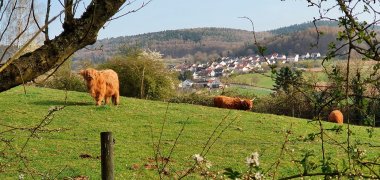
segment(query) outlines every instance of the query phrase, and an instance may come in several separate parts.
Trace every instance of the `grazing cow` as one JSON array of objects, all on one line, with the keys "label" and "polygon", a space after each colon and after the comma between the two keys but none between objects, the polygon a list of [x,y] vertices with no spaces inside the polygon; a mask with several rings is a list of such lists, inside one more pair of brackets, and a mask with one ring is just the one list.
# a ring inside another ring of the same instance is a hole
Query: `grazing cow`
[{"label": "grazing cow", "polygon": [[333,111],[329,114],[328,119],[330,122],[334,122],[339,124],[343,124],[343,116],[342,112],[338,110],[335,110]]},{"label": "grazing cow", "polygon": [[221,108],[233,109],[244,110],[251,110],[253,107],[253,100],[243,99],[230,97],[224,96],[218,96],[214,97],[214,106]]},{"label": "grazing cow", "polygon": [[110,98],[112,98],[112,101],[114,105],[118,105],[119,103],[119,82],[117,73],[114,71],[109,69],[105,70],[98,71],[94,69],[90,68],[87,69],[83,70],[82,70],[78,73],[83,76],[83,77],[87,83],[87,87],[91,96],[96,100],[96,104],[97,106],[101,105],[101,104],[104,98],[105,100],[105,104],[109,104]]}]

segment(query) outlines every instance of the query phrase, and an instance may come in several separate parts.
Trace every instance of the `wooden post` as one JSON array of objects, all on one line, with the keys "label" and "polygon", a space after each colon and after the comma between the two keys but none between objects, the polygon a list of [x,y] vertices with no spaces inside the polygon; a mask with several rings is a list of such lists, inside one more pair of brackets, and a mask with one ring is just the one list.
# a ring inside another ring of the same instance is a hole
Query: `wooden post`
[{"label": "wooden post", "polygon": [[113,132],[101,132],[101,166],[102,180],[114,180],[114,165],[113,161],[114,143],[112,133]]}]

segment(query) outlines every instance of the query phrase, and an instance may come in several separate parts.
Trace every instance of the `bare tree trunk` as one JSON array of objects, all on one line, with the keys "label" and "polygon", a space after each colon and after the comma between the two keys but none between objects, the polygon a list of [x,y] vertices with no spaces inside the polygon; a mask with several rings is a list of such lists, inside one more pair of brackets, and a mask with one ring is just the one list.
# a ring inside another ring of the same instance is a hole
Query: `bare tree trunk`
[{"label": "bare tree trunk", "polygon": [[141,81],[140,92],[140,99],[143,99],[144,97],[144,78],[145,72],[145,68],[144,66],[142,73]]}]

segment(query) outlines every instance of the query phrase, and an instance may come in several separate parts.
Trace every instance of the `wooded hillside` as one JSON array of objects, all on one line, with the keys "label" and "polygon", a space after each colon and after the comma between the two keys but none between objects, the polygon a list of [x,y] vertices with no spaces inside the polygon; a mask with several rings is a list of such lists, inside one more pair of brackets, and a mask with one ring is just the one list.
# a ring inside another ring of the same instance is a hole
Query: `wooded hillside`
[{"label": "wooded hillside", "polygon": [[[79,51],[74,56],[74,60],[83,59],[90,59],[95,62],[100,62],[105,60],[109,57],[118,53],[119,47],[124,45],[150,49],[160,51],[165,57],[180,58],[188,56],[202,56],[197,59],[206,59],[211,56],[243,56],[255,54],[255,50],[253,44],[254,41],[252,32],[244,30],[221,28],[196,28],[192,29],[171,30],[137,35],[112,38],[99,40],[93,45]],[[326,53],[329,42],[334,41],[339,28],[338,25],[330,22],[321,22],[317,24],[320,32],[323,32],[319,39],[318,46],[311,46],[317,43],[317,33],[313,23],[309,23],[299,24],[263,32],[257,32],[258,41],[268,48],[267,54],[276,52],[277,53],[289,55],[310,53],[319,51],[322,55]]]}]

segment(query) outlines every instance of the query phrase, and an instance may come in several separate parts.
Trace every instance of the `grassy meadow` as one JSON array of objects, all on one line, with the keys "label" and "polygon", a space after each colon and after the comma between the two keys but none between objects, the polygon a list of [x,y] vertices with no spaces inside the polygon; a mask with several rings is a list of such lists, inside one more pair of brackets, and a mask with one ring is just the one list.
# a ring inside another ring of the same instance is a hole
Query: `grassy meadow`
[{"label": "grassy meadow", "polygon": [[[213,131],[224,118],[226,119],[215,132],[222,134],[210,150],[206,157],[212,164],[210,171],[220,172],[225,168],[230,167],[239,172],[246,172],[248,168],[244,160],[253,152],[258,152],[260,156],[260,166],[264,172],[272,172],[276,169],[272,166],[278,159],[283,145],[286,141],[286,153],[281,158],[278,168],[277,177],[285,177],[298,174],[303,167],[293,162],[301,161],[307,151],[315,155],[309,159],[317,163],[321,160],[321,141],[318,137],[313,140],[305,140],[313,133],[319,133],[318,124],[309,120],[265,114],[185,104],[170,104],[163,102],[122,97],[120,106],[104,106],[96,107],[93,100],[87,93],[71,92],[26,86],[26,96],[22,87],[17,87],[7,91],[0,93],[0,129],[1,139],[11,140],[9,144],[2,143],[2,152],[0,158],[0,179],[16,179],[22,174],[28,179],[60,179],[86,176],[92,179],[100,179],[100,132],[112,131],[115,139],[115,179],[158,179],[157,171],[147,167],[154,164],[152,160],[154,153],[152,145],[152,140],[157,143],[164,122],[161,144],[163,156],[168,155],[183,124],[184,129],[176,144],[168,166],[169,171],[173,174],[182,172],[193,164],[192,155],[200,153]],[[350,126],[352,133],[351,142],[357,144],[357,148],[366,149],[366,155],[369,159],[380,156],[380,152],[378,148],[380,144],[380,132],[376,128],[371,139],[367,131],[368,127]],[[327,132],[328,137],[325,143],[326,155],[336,162],[339,168],[343,167],[343,159],[347,159],[347,155],[344,150],[334,142],[345,142],[347,134],[341,133]],[[54,117],[49,125],[43,128],[46,132],[39,132],[29,140],[21,154],[24,158],[23,162],[19,161],[13,154],[20,152],[32,131],[16,130],[11,131],[12,127],[20,128],[33,127],[39,124],[52,106],[65,106],[62,110],[55,112]],[[323,122],[324,129],[333,128],[336,124]],[[196,175],[190,175],[188,179],[202,179]],[[291,132],[285,141],[286,131]],[[348,130],[346,124],[342,130]],[[231,126],[226,126],[235,119]],[[377,147],[371,147],[368,143]]]},{"label": "grassy meadow", "polygon": [[230,78],[225,79],[228,83],[232,83],[239,84],[249,85],[263,88],[272,89],[274,84],[273,80],[271,78],[271,74],[270,72],[268,73],[262,74],[256,73],[244,74],[228,77]]},{"label": "grassy meadow", "polygon": [[269,95],[272,91],[274,83],[270,76],[272,74],[270,73],[266,73],[265,75],[256,73],[251,73],[253,74],[244,74],[233,76],[226,78],[223,79],[223,82],[226,82],[231,84],[231,86],[227,89],[225,90],[229,91],[233,91],[244,96],[262,96]]}]

